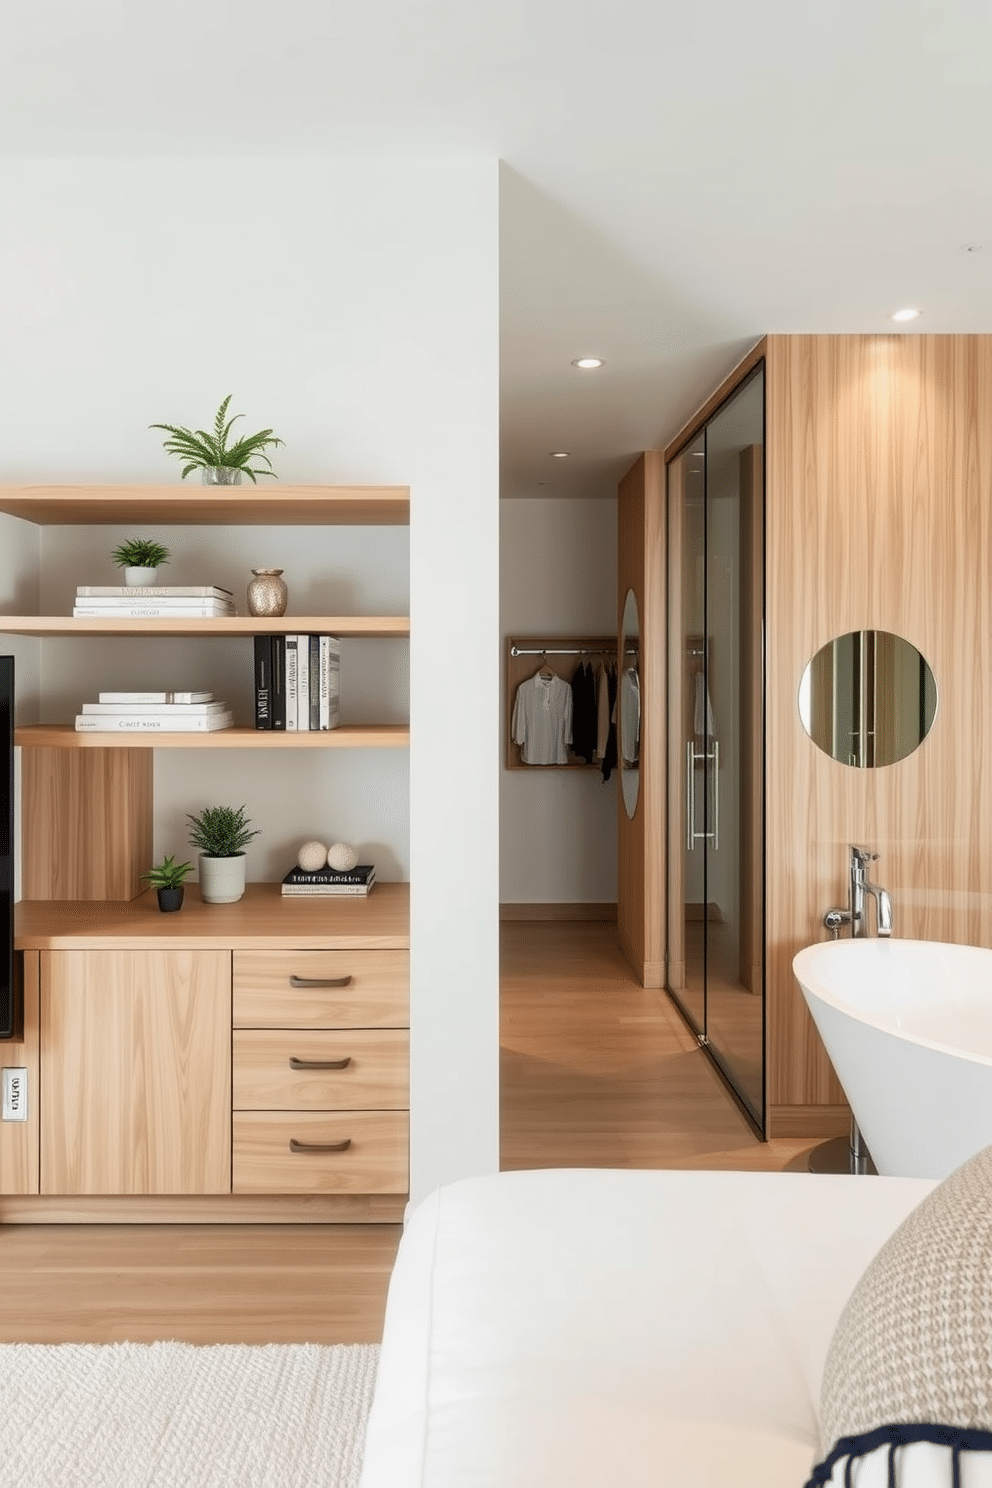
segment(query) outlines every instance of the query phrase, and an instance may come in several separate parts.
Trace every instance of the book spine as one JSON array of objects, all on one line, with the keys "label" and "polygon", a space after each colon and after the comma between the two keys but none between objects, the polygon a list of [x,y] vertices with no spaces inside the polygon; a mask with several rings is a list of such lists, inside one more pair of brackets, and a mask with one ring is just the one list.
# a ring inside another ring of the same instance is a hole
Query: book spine
[{"label": "book spine", "polygon": [[367,896],[372,885],[314,886],[290,885],[283,885],[281,891],[283,897],[354,897]]},{"label": "book spine", "polygon": [[117,607],[100,604],[73,607],[73,618],[228,618],[234,615],[233,609],[216,606],[209,603],[201,605],[195,603],[171,606],[153,603],[145,605],[124,605]]},{"label": "book spine", "polygon": [[319,870],[309,873],[305,870],[292,870],[283,878],[283,883],[290,886],[300,886],[328,884],[366,884],[374,875],[374,868],[363,870],[357,870],[347,873],[326,872]]},{"label": "book spine", "polygon": [[260,730],[272,730],[271,698],[271,644],[269,635],[254,636],[254,675],[255,729]]},{"label": "book spine", "polygon": [[298,654],[297,677],[297,729],[301,731],[309,731],[309,660],[308,637],[301,633],[297,638]]},{"label": "book spine", "polygon": [[165,716],[185,717],[210,716],[229,711],[229,705],[223,701],[204,703],[181,704],[163,703],[83,703],[80,711],[86,715],[109,716],[143,716],[161,714]]},{"label": "book spine", "polygon": [[206,691],[128,692],[103,691],[98,693],[98,702],[102,704],[186,704],[210,702],[215,701],[215,694]]},{"label": "book spine", "polygon": [[285,638],[282,634],[269,637],[270,647],[271,679],[271,702],[270,706],[272,729],[282,731],[286,730],[285,654]]},{"label": "book spine", "polygon": [[140,600],[144,597],[149,599],[170,598],[190,598],[215,599],[233,603],[233,595],[230,591],[218,586],[91,586],[79,585],[76,591],[77,598],[125,599]]},{"label": "book spine", "polygon": [[233,714],[227,712],[206,717],[148,715],[137,717],[129,715],[111,716],[76,715],[75,724],[76,731],[103,732],[125,731],[134,732],[210,732],[230,727],[233,722]]},{"label": "book spine", "polygon": [[285,691],[286,725],[287,731],[297,731],[298,683],[298,658],[297,635],[288,633],[285,638]]},{"label": "book spine", "polygon": [[321,637],[317,635],[310,635],[308,644],[309,654],[309,727],[311,731],[318,731],[320,727],[320,649]]}]

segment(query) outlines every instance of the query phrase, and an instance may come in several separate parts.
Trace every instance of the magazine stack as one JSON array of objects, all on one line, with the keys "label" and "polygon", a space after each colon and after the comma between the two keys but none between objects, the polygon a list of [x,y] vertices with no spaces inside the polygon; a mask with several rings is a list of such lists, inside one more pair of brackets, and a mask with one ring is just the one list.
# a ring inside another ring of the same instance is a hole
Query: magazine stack
[{"label": "magazine stack", "polygon": [[338,727],[340,692],[340,639],[334,635],[290,634],[254,637],[254,662],[255,728],[267,730],[306,731],[330,730]]},{"label": "magazine stack", "polygon": [[157,586],[81,586],[77,588],[72,616],[79,618],[219,618],[236,615],[232,592],[219,586],[203,585]]},{"label": "magazine stack", "polygon": [[108,733],[121,732],[143,733],[190,732],[206,733],[232,728],[233,715],[227,703],[208,691],[109,691],[99,693],[97,703],[84,703],[75,720],[75,731]]},{"label": "magazine stack", "polygon": [[374,865],[357,865],[349,871],[337,871],[327,867],[314,871],[308,871],[295,866],[284,877],[281,888],[282,895],[288,897],[337,896],[367,896],[373,886],[375,879]]}]

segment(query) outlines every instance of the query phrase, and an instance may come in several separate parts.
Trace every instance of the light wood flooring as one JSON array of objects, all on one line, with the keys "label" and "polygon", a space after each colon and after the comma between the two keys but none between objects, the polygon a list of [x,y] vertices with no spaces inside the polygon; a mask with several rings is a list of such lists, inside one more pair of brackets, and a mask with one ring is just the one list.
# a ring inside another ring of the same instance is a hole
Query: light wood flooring
[{"label": "light wood flooring", "polygon": [[[600,922],[507,922],[501,927],[502,1167],[588,1166],[774,1169],[805,1166],[811,1141],[758,1142],[666,995],[639,987],[616,949],[616,925]],[[0,1234],[0,1343],[176,1339],[194,1342],[365,1342],[379,1339],[387,1285],[400,1230],[398,1226],[8,1226]]]}]

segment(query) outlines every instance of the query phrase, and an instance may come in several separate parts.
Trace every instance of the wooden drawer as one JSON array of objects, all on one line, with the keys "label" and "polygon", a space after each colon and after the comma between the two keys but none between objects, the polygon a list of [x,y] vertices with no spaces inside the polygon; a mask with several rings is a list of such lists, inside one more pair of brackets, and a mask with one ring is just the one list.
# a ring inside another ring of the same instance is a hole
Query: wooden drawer
[{"label": "wooden drawer", "polygon": [[[239,1029],[234,1032],[233,1059],[233,1102],[235,1109],[294,1110],[405,1109],[408,1105],[409,1036],[404,1029],[355,1030],[277,1030]],[[295,1067],[291,1064],[328,1064],[336,1067],[321,1069]]]},{"label": "wooden drawer", "polygon": [[[370,1111],[345,1113],[235,1112],[233,1120],[233,1193],[242,1194],[406,1193],[408,1189],[408,1157],[409,1125],[407,1113]],[[326,1152],[310,1148],[348,1143],[343,1150]],[[291,1142],[305,1144],[305,1151],[292,1150]]]},{"label": "wooden drawer", "polygon": [[[246,1028],[407,1027],[409,1020],[409,953],[405,950],[282,950],[234,951],[233,956],[233,993],[234,1027]],[[327,982],[325,986],[294,985],[294,983]],[[345,985],[333,984],[349,978]]]}]

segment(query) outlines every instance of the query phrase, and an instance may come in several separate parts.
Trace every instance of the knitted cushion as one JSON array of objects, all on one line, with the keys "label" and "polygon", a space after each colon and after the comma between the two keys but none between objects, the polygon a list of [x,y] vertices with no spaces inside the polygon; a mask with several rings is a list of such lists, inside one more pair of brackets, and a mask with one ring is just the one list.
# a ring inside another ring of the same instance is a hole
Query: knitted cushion
[{"label": "knitted cushion", "polygon": [[[821,1400],[822,1449],[835,1457],[840,1440],[877,1435],[878,1429],[898,1423],[929,1424],[945,1433],[928,1439],[948,1441],[947,1428],[964,1428],[957,1433],[968,1450],[989,1450],[992,1426],[992,1147],[986,1148],[955,1171],[918,1205],[875,1256],[853,1291],[838,1322],[825,1363]],[[856,1455],[870,1450],[867,1439],[854,1450]],[[915,1434],[902,1432],[902,1440],[908,1443]]]}]

